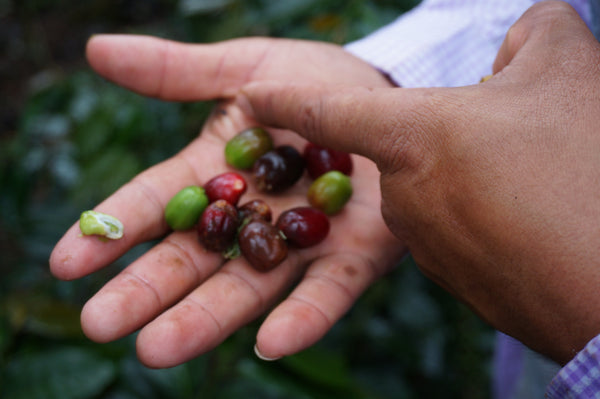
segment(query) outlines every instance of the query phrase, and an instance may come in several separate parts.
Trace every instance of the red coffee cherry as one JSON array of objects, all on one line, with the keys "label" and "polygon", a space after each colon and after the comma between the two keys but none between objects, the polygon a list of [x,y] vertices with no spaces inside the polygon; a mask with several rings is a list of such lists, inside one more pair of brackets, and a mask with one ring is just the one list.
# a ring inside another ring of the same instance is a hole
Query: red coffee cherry
[{"label": "red coffee cherry", "polygon": [[209,204],[201,216],[198,225],[199,241],[207,250],[215,252],[222,252],[226,250],[234,243],[239,225],[239,219],[237,211],[233,205],[226,201],[221,199]]},{"label": "red coffee cherry", "polygon": [[353,163],[350,155],[347,153],[320,146],[309,142],[304,149],[303,156],[305,160],[307,172],[312,179],[315,179],[329,171],[336,170],[349,176],[350,176],[353,170]]},{"label": "red coffee cherry", "polygon": [[262,200],[258,199],[255,199],[244,204],[238,207],[238,213],[240,221],[243,222],[247,219],[252,220],[257,219],[261,219],[271,223],[272,217],[272,213],[270,208],[268,204]]},{"label": "red coffee cherry", "polygon": [[304,160],[301,154],[295,148],[288,145],[284,145],[275,148],[274,150],[268,152],[259,158],[255,163],[253,167],[253,174],[257,189],[263,192],[280,192],[294,185],[301,177],[304,171]]},{"label": "red coffee cherry", "polygon": [[204,185],[204,189],[208,198],[211,203],[221,199],[225,200],[235,206],[238,202],[240,198],[245,192],[247,188],[247,184],[244,178],[236,172],[227,172],[216,176],[211,179]]},{"label": "red coffee cherry", "polygon": [[330,226],[329,219],[325,213],[317,209],[310,207],[298,207],[287,210],[280,215],[276,223],[276,227],[281,230],[289,243],[298,248],[307,248],[318,244],[326,238],[329,232]]},{"label": "red coffee cherry", "polygon": [[249,263],[258,271],[265,272],[274,268],[282,262],[287,256],[287,245],[279,230],[267,221],[257,219],[251,221],[240,230],[238,238],[239,247],[242,254]]}]

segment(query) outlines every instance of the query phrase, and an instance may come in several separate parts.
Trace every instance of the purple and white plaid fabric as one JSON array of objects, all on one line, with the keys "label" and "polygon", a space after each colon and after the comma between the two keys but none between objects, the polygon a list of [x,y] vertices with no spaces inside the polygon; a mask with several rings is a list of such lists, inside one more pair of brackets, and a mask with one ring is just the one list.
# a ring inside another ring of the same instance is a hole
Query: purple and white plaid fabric
[{"label": "purple and white plaid fabric", "polygon": [[574,357],[553,379],[546,392],[546,397],[553,399],[600,399],[600,336],[598,336],[587,344],[585,348]]},{"label": "purple and white plaid fabric", "polygon": [[[490,74],[495,57],[509,27],[532,5],[539,0],[424,0],[421,4],[401,16],[397,20],[362,39],[347,45],[346,50],[370,63],[390,76],[393,81],[404,87],[451,87],[475,84],[484,76]],[[587,0],[569,0],[571,4],[588,24],[590,20],[590,6]]]}]

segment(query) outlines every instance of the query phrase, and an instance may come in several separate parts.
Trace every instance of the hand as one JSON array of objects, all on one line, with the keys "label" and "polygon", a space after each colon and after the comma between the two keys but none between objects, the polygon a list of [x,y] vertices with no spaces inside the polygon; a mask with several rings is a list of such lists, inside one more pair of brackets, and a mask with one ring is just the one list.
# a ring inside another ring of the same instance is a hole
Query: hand
[{"label": "hand", "polygon": [[375,161],[381,171],[382,213],[389,227],[408,248],[424,273],[466,303],[495,327],[517,338],[534,349],[564,363],[600,331],[600,155],[600,47],[583,22],[567,3],[551,1],[536,4],[510,29],[494,64],[495,76],[483,84],[453,89],[378,89],[327,87],[279,83],[252,84],[243,89],[238,103],[259,121],[272,126],[293,129],[311,141],[364,155]]},{"label": "hand", "polygon": [[[356,193],[343,212],[331,218],[331,231],[326,241],[314,248],[291,252],[284,263],[270,273],[257,273],[242,258],[224,263],[220,255],[204,252],[193,232],[170,233],[157,245],[109,282],[85,305],[81,317],[83,330],[91,339],[101,342],[112,341],[142,328],[136,340],[140,360],[150,367],[166,367],[181,363],[213,348],[234,331],[271,308],[292,284],[301,280],[295,289],[268,317],[258,333],[257,346],[263,356],[274,358],[295,353],[309,346],[323,336],[372,282],[391,268],[406,249],[389,231],[379,212],[380,195],[375,164],[356,155],[352,179]],[[99,36],[91,39],[86,50],[89,62],[101,75],[139,93],[168,100],[222,100],[196,140],[172,158],[142,173],[98,206],[97,210],[113,215],[123,222],[126,232],[122,239],[105,243],[93,237],[81,237],[77,224],[68,230],[51,254],[50,265],[53,274],[62,279],[76,279],[102,268],[139,243],[165,235],[168,230],[163,217],[163,209],[170,198],[184,186],[203,183],[228,169],[224,161],[224,143],[239,131],[255,124],[230,99],[245,83],[271,80],[305,82],[313,84],[342,83],[381,87],[390,86],[389,82],[373,68],[334,45],[290,40],[244,39],[209,45],[188,45],[146,37],[124,36]],[[276,218],[279,212],[306,202],[307,181],[303,180],[287,194],[267,197]],[[278,143],[290,143],[301,149],[305,141],[291,132],[278,132],[273,139]],[[262,197],[250,186],[242,201]]]}]

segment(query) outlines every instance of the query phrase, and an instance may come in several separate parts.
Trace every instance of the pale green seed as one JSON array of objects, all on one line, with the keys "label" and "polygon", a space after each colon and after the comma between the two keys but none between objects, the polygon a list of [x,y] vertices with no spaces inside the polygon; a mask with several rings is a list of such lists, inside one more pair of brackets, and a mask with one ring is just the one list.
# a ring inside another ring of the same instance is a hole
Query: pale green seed
[{"label": "pale green seed", "polygon": [[122,223],[116,218],[112,216],[91,210],[81,213],[79,224],[82,234],[87,235],[96,235],[112,239],[118,239],[123,236],[124,228]]}]

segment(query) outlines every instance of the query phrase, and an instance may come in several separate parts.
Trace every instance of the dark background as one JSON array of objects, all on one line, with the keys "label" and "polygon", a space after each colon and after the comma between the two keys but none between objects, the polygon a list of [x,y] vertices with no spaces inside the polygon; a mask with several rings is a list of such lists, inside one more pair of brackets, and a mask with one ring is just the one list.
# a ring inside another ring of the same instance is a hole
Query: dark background
[{"label": "dark background", "polygon": [[84,61],[85,42],[91,34],[103,32],[144,33],[190,42],[211,42],[240,36],[259,35],[324,40],[342,44],[363,36],[389,22],[419,1],[320,0],[249,1],[237,0],[26,0],[22,1],[0,0],[0,398],[14,399],[137,398],[459,398],[489,398],[489,372],[494,332],[447,294],[424,278],[409,257],[389,276],[372,286],[343,320],[315,348],[271,364],[255,359],[252,349],[260,319],[236,333],[217,349],[181,366],[165,370],[151,370],[140,365],[135,356],[133,336],[105,345],[90,343],[81,333],[78,314],[82,305],[105,281],[151,246],[144,244],[104,271],[74,282],[56,281],[48,272],[48,258],[54,244],[82,211],[92,207],[140,171],[174,154],[196,135],[210,109],[211,103],[171,103],[143,98],[112,85],[93,74]]}]

